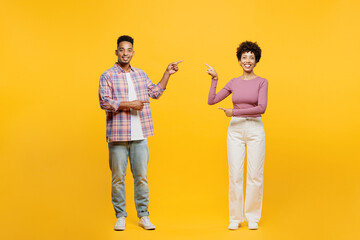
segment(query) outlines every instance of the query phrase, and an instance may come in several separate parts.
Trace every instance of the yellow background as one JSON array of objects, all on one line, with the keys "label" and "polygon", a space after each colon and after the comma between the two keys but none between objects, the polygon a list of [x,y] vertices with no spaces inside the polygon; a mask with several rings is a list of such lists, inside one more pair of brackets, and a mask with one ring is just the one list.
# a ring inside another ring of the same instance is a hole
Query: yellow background
[{"label": "yellow background", "polygon": [[[360,46],[359,19],[360,5],[356,0],[298,1],[205,1],[201,0],[165,1],[23,1],[2,1],[0,11],[0,67],[1,81],[0,156],[1,160],[0,177],[0,239],[352,239],[359,235],[360,200],[359,171],[359,120],[360,83],[359,62]],[[134,37],[136,54],[132,61],[133,66],[143,69],[155,83],[159,81],[168,63],[182,59],[179,72],[171,77],[167,90],[160,99],[151,101],[156,136],[149,138],[150,160],[148,171],[151,221],[158,227],[155,231],[144,231],[138,227],[133,198],[133,180],[129,170],[127,177],[128,218],[126,232],[112,231],[115,219],[110,197],[111,177],[108,165],[108,151],[105,139],[105,114],[98,104],[98,84],[101,73],[112,66],[116,60],[114,53],[117,36],[128,34]],[[267,113],[263,116],[267,142],[265,170],[263,214],[258,231],[248,231],[246,225],[237,231],[228,231],[228,183],[226,149],[226,133],[229,120],[217,107],[231,107],[231,98],[215,106],[207,106],[207,96],[210,84],[204,63],[208,63],[216,69],[220,77],[219,88],[232,78],[243,74],[235,55],[238,44],[245,40],[257,41],[264,53],[254,72],[269,80],[269,97]]]}]

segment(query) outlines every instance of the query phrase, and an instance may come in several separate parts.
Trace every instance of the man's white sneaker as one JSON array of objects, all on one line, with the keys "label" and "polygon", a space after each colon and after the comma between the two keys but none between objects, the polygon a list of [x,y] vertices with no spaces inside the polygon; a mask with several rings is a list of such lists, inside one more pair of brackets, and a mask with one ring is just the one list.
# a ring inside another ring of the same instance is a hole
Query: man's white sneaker
[{"label": "man's white sneaker", "polygon": [[125,217],[120,217],[116,219],[118,220],[117,221],[114,227],[114,230],[118,231],[122,231],[125,230]]},{"label": "man's white sneaker", "polygon": [[258,225],[257,222],[248,222],[248,229],[253,230],[257,230],[258,229]]},{"label": "man's white sneaker", "polygon": [[239,228],[240,224],[236,222],[230,222],[229,226],[228,227],[229,230],[235,230]]},{"label": "man's white sneaker", "polygon": [[139,219],[139,224],[138,222],[139,226],[140,226],[147,230],[154,230],[155,228],[155,227],[150,221],[150,220],[148,216],[144,216]]}]

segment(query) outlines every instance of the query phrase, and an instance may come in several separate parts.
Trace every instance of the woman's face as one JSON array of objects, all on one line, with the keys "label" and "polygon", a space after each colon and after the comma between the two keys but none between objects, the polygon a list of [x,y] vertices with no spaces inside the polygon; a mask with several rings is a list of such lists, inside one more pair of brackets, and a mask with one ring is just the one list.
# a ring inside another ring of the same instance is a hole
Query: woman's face
[{"label": "woman's face", "polygon": [[250,73],[254,70],[253,69],[256,65],[255,57],[254,53],[250,52],[244,52],[243,54],[242,52],[241,58],[239,62],[241,66],[245,72]]}]

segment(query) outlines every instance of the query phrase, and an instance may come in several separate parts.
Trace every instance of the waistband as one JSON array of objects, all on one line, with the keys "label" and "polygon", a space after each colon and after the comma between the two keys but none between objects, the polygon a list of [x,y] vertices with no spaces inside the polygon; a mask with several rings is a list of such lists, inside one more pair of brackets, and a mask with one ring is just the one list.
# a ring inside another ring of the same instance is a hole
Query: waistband
[{"label": "waistband", "polygon": [[253,120],[259,120],[263,118],[261,116],[255,117],[239,117],[233,116],[232,118],[236,119],[240,119]]}]

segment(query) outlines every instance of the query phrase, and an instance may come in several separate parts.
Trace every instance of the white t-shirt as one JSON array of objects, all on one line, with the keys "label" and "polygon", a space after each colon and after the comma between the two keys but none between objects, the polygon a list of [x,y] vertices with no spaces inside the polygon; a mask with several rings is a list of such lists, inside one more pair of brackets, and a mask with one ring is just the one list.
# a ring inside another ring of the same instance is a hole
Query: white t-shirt
[{"label": "white t-shirt", "polygon": [[[131,118],[131,140],[141,140],[145,139],[143,135],[141,123],[139,114],[138,110],[132,109],[130,110]],[[128,86],[128,101],[138,100],[137,99],[137,98],[134,86],[131,78],[130,73],[126,73],[126,78]]]}]

